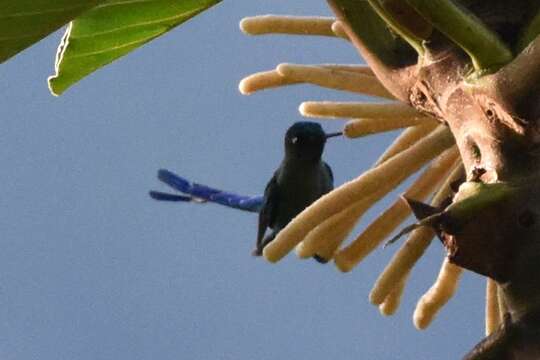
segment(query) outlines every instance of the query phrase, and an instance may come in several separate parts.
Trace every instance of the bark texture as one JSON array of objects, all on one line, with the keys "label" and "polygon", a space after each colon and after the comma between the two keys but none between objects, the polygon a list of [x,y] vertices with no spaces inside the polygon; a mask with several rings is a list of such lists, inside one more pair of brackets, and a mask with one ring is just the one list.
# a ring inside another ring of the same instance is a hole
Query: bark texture
[{"label": "bark texture", "polygon": [[[540,77],[540,46],[539,27],[540,1],[536,0],[441,0],[432,2],[455,8],[453,24],[448,24],[444,14],[437,14],[428,1],[398,0],[329,0],[331,7],[342,22],[349,37],[382,83],[396,98],[436,118],[451,128],[466,170],[468,183],[480,184],[474,199],[486,199],[454,212],[449,210],[433,224],[447,249],[450,262],[496,280],[503,289],[509,311],[500,329],[475,347],[465,359],[540,359]],[[504,196],[496,196],[496,192],[494,184],[503,188]],[[471,25],[477,27],[468,35]]]}]

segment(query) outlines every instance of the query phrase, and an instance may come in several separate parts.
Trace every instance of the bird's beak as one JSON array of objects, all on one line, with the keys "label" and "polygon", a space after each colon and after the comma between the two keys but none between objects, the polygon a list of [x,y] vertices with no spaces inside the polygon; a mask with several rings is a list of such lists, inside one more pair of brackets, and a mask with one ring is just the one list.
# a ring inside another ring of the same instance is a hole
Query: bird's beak
[{"label": "bird's beak", "polygon": [[336,132],[334,133],[329,133],[325,134],[325,138],[327,139],[333,137],[342,136],[343,134],[343,132]]}]

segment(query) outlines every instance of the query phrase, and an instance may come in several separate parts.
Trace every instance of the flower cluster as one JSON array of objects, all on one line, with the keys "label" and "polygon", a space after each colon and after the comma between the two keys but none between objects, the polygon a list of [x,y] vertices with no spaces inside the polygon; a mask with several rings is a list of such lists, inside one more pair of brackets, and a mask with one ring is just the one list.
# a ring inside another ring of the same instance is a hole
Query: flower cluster
[{"label": "flower cluster", "polygon": [[[254,74],[243,79],[239,85],[240,92],[246,95],[266,89],[296,84],[313,84],[323,87],[386,99],[383,103],[347,102],[303,102],[298,109],[303,116],[317,118],[340,118],[351,119],[345,123],[343,133],[349,139],[399,129],[404,129],[370,169],[319,199],[290,222],[264,250],[264,257],[274,264],[294,249],[299,257],[308,258],[316,254],[328,260],[332,259],[339,270],[349,272],[395,231],[412,212],[403,198],[398,199],[348,244],[342,245],[362,215],[378,201],[415,173],[423,171],[402,196],[419,201],[425,201],[431,196],[431,204],[436,207],[441,206],[453,195],[452,184],[464,177],[463,166],[453,137],[448,127],[408,105],[395,100],[366,65],[326,64],[311,65],[279,64],[275,69]],[[412,270],[435,236],[433,228],[419,227],[413,231],[380,275],[370,294],[370,300],[385,315],[391,315],[397,310],[407,280]],[[330,17],[302,17],[267,15],[242,19],[240,29],[248,35],[279,34],[330,36],[348,40],[340,22]],[[419,300],[413,318],[415,326],[419,329],[425,329],[455,292],[463,269],[444,260],[434,285]],[[500,303],[496,284],[488,281],[486,304],[486,331],[489,335],[498,325],[504,308]]]}]

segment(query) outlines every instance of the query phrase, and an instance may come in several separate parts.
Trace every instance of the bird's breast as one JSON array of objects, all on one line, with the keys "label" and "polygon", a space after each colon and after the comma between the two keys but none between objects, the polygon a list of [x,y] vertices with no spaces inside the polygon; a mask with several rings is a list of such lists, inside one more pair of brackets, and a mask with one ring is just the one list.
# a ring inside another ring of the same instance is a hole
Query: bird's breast
[{"label": "bird's breast", "polygon": [[322,163],[311,166],[291,166],[291,164],[287,164],[281,168],[277,178],[279,190],[279,202],[276,223],[279,227],[283,227],[308,206],[331,189],[331,181]]}]

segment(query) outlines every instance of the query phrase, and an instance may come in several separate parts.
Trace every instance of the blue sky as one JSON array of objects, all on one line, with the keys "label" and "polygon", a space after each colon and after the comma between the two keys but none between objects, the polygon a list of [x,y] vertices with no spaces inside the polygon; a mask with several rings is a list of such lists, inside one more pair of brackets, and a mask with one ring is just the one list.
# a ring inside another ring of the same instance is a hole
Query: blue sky
[{"label": "blue sky", "polygon": [[[199,182],[246,194],[260,194],[281,158],[283,133],[292,123],[302,119],[296,109],[303,100],[366,100],[349,94],[303,86],[263,92],[247,97],[237,92],[238,81],[247,74],[272,68],[280,62],[317,63],[362,61],[347,42],[336,39],[285,37],[247,37],[238,30],[238,22],[243,16],[271,13],[306,15],[330,14],[324,1],[292,0],[254,1],[228,1],[82,81],[57,99],[49,94],[45,78],[51,74],[59,32],[2,65],[0,155],[0,203],[0,357],[11,360],[190,359],[456,359],[483,337],[484,281],[478,275],[466,274],[456,295],[427,331],[419,332],[411,325],[413,306],[436,277],[444,250],[435,241],[412,275],[397,315],[384,319],[367,299],[370,288],[396,247],[378,250],[350,274],[340,274],[332,264],[324,266],[290,256],[274,266],[249,255],[255,242],[256,215],[210,205],[157,203],[146,196],[149,189],[166,190],[154,176],[162,166]],[[332,166],[339,185],[367,168],[395,134],[359,140],[331,140],[326,147],[325,158]],[[371,210],[359,224],[365,226],[397,193]],[[341,122],[335,119],[322,124],[328,132],[339,130]]]}]

